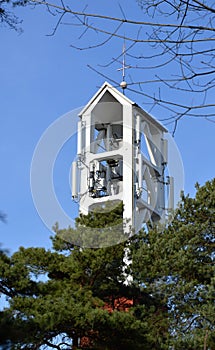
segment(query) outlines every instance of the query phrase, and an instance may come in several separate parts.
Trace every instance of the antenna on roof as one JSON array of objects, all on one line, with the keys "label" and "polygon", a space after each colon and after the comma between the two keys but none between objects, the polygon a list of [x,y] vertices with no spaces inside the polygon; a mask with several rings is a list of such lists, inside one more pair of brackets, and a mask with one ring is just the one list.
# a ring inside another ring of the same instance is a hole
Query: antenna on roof
[{"label": "antenna on roof", "polygon": [[130,68],[130,66],[126,66],[125,55],[126,57],[126,51],[125,38],[124,40],[122,54],[122,59],[123,57],[122,64],[122,68],[117,69],[118,71],[122,71],[122,83],[121,81],[120,86],[123,90],[123,92],[124,94],[124,90],[127,88],[127,84],[125,80],[125,70],[129,68]]}]

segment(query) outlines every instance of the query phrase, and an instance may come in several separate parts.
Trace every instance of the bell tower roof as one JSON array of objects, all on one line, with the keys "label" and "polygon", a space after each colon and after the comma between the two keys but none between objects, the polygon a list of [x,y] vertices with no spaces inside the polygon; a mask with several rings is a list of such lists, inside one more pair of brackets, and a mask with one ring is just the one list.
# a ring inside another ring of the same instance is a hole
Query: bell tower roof
[{"label": "bell tower roof", "polygon": [[104,83],[101,87],[95,94],[81,111],[79,114],[80,119],[81,118],[83,114],[91,113],[94,108],[95,108],[97,104],[101,103],[105,103],[112,102],[119,103],[122,105],[129,105],[135,108],[137,112],[144,116],[144,120],[145,120],[157,127],[157,128],[163,132],[167,132],[167,130],[163,125],[134,102],[107,82],[104,82]]},{"label": "bell tower roof", "polygon": [[105,82],[92,98],[90,100],[87,104],[79,114],[79,116],[80,116],[85,113],[89,110],[90,111],[94,108],[97,103],[102,102],[118,102],[122,104],[122,105],[126,104],[127,105],[135,105],[135,103],[107,82]]}]

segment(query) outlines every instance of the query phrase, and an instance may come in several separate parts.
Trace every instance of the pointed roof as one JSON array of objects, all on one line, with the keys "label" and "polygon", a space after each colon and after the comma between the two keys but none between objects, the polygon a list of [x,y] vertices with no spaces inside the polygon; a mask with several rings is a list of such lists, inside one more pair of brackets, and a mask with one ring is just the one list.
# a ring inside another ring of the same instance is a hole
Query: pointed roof
[{"label": "pointed roof", "polygon": [[135,105],[135,103],[128,98],[115,88],[107,82],[105,82],[92,98],[90,100],[87,104],[81,111],[79,114],[80,117],[83,114],[93,105],[93,107],[97,104],[107,91],[119,102],[123,104],[123,101],[125,105],[126,104]]},{"label": "pointed roof", "polygon": [[161,130],[164,132],[168,131],[163,125],[134,102],[107,82],[106,81],[81,111],[79,114],[80,117],[89,110],[90,113],[92,110],[107,92],[111,95],[112,98],[118,102],[123,105],[131,105],[138,109],[140,114],[144,115],[145,119],[149,121],[151,123],[155,125]]}]

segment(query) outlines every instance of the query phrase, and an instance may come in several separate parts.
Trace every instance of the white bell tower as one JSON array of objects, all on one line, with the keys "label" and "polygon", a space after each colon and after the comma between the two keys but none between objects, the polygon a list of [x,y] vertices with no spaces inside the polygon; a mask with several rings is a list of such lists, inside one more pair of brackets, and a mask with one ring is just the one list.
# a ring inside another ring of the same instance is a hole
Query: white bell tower
[{"label": "white bell tower", "polygon": [[[72,197],[79,202],[80,213],[87,214],[96,207],[103,206],[108,201],[114,203],[123,202],[124,209],[123,216],[125,233],[138,232],[144,223],[151,222],[165,222],[166,211],[165,206],[165,197],[164,173],[167,162],[167,141],[165,137],[166,129],[158,122],[127,97],[109,84],[105,83],[98,91],[81,112],[79,116],[77,140],[77,161],[73,162],[72,169]],[[173,178],[168,182],[171,183],[170,190],[170,202],[173,203]]]}]

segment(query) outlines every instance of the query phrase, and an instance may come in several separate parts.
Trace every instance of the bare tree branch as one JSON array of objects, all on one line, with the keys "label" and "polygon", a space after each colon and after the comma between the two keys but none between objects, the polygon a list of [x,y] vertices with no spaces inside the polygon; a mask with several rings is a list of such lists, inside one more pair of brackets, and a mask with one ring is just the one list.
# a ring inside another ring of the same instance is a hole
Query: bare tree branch
[{"label": "bare tree branch", "polygon": [[[151,109],[156,107],[156,114],[161,115],[160,119],[173,124],[173,135],[179,122],[183,117],[200,117],[210,121],[215,117],[214,109],[215,105],[211,96],[215,86],[215,61],[214,46],[215,38],[213,34],[215,30],[214,19],[215,8],[206,1],[196,0],[150,0],[136,0],[143,14],[143,20],[136,20],[129,17],[121,3],[118,4],[118,14],[111,16],[101,13],[89,12],[85,7],[82,11],[74,9],[71,4],[67,5],[66,0],[59,0],[55,3],[41,0],[30,0],[33,4],[45,6],[59,17],[51,35],[54,35],[60,24],[66,24],[61,21],[67,14],[67,25],[71,25],[73,29],[77,28],[78,44],[70,43],[71,47],[81,51],[92,49],[97,50],[111,42],[119,44],[122,40],[128,43],[125,53],[129,58],[130,77],[127,83],[127,90],[144,98],[143,105],[149,105]],[[122,54],[117,52],[114,57],[109,57],[104,64],[101,58],[97,65],[102,67],[102,72],[91,65],[87,66],[92,70],[119,88],[119,83],[112,79],[108,69],[112,68],[121,63]],[[170,89],[176,93],[169,95]],[[162,112],[163,108],[166,112],[164,116]]]},{"label": "bare tree branch", "polygon": [[[90,18],[90,17],[102,19],[114,22],[126,23],[135,25],[140,26],[140,25],[158,27],[163,27],[178,28],[178,25],[171,23],[166,24],[164,23],[149,22],[141,21],[137,21],[124,18],[120,18],[108,16],[97,14],[88,13],[76,11],[74,11],[67,7],[61,6],[45,1],[35,0],[31,0],[32,3],[35,3],[45,5],[62,11],[66,13],[68,13],[82,17],[86,17]],[[215,31],[215,28],[203,26],[183,25],[182,24],[182,28],[187,29],[194,29],[208,31]]]},{"label": "bare tree branch", "polygon": [[1,211],[0,212],[0,221],[4,222],[5,224],[6,222],[7,215]]}]

